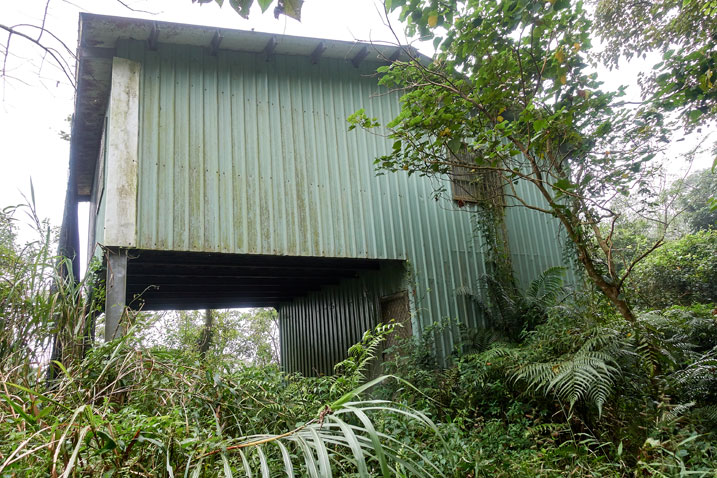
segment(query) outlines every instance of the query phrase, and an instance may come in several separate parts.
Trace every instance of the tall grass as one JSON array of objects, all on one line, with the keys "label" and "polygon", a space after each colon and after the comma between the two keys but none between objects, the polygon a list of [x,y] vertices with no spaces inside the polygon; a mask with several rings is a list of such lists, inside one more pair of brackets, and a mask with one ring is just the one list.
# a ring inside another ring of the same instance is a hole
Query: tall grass
[{"label": "tall grass", "polygon": [[[436,426],[422,413],[388,401],[361,400],[361,395],[385,377],[360,385],[359,381],[346,376],[342,382],[358,385],[348,391],[330,377],[311,379],[282,373],[277,367],[245,367],[209,360],[192,351],[142,346],[141,331],[146,324],[138,319],[125,336],[105,344],[92,344],[89,339],[96,308],[87,294],[89,284],[73,282],[71,274],[61,274],[72,266],[69,261],[53,256],[51,229],[34,215],[31,208],[6,208],[0,216],[0,314],[0,476],[44,477],[109,476],[183,477],[282,476],[330,477],[335,476],[444,476],[444,471],[425,457],[425,444],[413,445],[401,435],[407,429],[440,447],[442,442]],[[17,215],[28,211],[37,238],[19,246],[16,231]],[[56,372],[50,383],[44,378],[47,367]],[[385,427],[400,422],[400,430]],[[348,369],[362,371],[362,365]]]}]

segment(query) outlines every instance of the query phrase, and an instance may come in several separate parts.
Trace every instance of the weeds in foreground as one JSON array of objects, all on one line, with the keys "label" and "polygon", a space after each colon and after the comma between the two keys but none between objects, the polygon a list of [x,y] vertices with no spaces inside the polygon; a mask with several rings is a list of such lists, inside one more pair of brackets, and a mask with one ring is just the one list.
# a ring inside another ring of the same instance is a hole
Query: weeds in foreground
[{"label": "weeds in foreground", "polygon": [[232,476],[236,473],[266,477],[280,474],[290,476],[444,476],[445,471],[426,458],[420,446],[402,440],[401,434],[375,425],[391,416],[408,428],[436,437],[439,429],[426,415],[402,405],[382,400],[360,400],[358,396],[389,377],[382,377],[361,385],[329,403],[330,379],[310,379],[284,374],[275,368],[236,368],[230,374],[204,366],[195,353],[140,349],[132,331],[126,337],[90,350],[85,360],[72,368],[62,368],[63,374],[53,390],[41,393],[38,381],[30,386],[16,384],[13,376],[3,377],[6,389],[0,409],[0,432],[9,439],[0,442],[0,476]]}]

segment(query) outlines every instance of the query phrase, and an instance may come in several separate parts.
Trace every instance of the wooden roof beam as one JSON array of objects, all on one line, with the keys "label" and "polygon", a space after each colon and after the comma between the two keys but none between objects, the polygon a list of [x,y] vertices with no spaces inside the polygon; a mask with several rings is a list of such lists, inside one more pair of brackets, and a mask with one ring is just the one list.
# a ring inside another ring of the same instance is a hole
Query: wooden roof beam
[{"label": "wooden roof beam", "polygon": [[149,49],[156,52],[158,45],[158,41],[160,30],[159,26],[157,22],[153,22],[153,25],[149,36],[147,41]]},{"label": "wooden roof beam", "polygon": [[223,36],[220,32],[219,30],[216,30],[210,44],[210,55],[213,56],[217,56],[221,43],[224,37]]},{"label": "wooden roof beam", "polygon": [[272,36],[267,43],[263,51],[264,55],[266,56],[266,60],[268,63],[272,58],[273,60],[274,52],[278,44],[278,39],[274,36]]},{"label": "wooden roof beam", "polygon": [[327,48],[325,44],[325,42],[321,41],[313,51],[310,56],[310,60],[311,64],[316,64],[318,63],[320,58],[324,52]]},{"label": "wooden roof beam", "polygon": [[352,58],[351,62],[355,68],[358,68],[361,62],[366,58],[368,54],[368,50],[367,46],[363,46],[356,55]]}]

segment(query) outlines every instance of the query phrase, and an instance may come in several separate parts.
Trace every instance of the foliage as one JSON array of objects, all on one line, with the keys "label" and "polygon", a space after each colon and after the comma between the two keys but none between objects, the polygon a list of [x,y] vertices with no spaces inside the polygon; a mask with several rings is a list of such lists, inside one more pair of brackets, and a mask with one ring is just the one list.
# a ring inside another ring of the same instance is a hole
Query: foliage
[{"label": "foliage", "polygon": [[717,257],[717,230],[711,229],[687,235],[680,239],[667,243],[636,268],[636,273],[631,283],[636,298],[642,306],[663,307],[675,304],[687,305],[694,302],[717,302],[717,263],[714,258]]},{"label": "foliage", "polygon": [[459,435],[470,436],[470,445],[454,452],[469,458],[463,471],[478,476],[638,476],[642,473],[675,476],[680,472],[697,476],[710,476],[717,462],[717,441],[711,416],[715,408],[714,347],[717,343],[717,324],[711,317],[712,306],[678,307],[639,316],[633,325],[618,319],[603,307],[595,307],[589,297],[577,296],[573,302],[550,308],[548,318],[517,343],[494,342],[484,351],[457,356],[453,366],[444,370],[427,369],[407,354],[395,364],[405,377],[435,400],[427,400],[399,387],[393,389],[393,395],[423,409],[439,423],[451,424]]},{"label": "foliage", "polygon": [[[301,11],[303,4],[303,0],[277,0],[273,15],[277,18],[282,14],[300,21],[301,17]],[[254,0],[229,0],[230,6],[240,15],[245,18],[249,17],[250,8],[254,5]],[[274,2],[274,0],[255,0],[260,7],[263,14]],[[216,2],[219,6],[223,6],[225,0],[192,0],[192,3],[197,3],[202,4]]]},{"label": "foliage", "polygon": [[[34,193],[26,205],[4,208],[0,213],[0,372],[7,372],[19,367],[24,370],[35,369],[51,352],[54,359],[68,363],[82,356],[88,345],[84,339],[91,328],[91,321],[101,296],[88,297],[86,291],[91,277],[89,273],[87,282],[75,283],[66,276],[72,276],[72,263],[69,259],[55,257],[51,250],[54,243],[52,232],[46,221],[41,221],[35,213]],[[22,245],[17,242],[16,229],[21,213],[30,221],[24,221],[35,238]]]},{"label": "foliage", "polygon": [[555,306],[566,292],[563,283],[563,276],[566,270],[562,267],[554,267],[546,270],[530,284],[524,293],[511,285],[506,285],[492,276],[488,275],[483,278],[488,299],[488,304],[468,290],[461,289],[457,291],[457,295],[467,295],[479,309],[488,324],[504,337],[516,342],[522,334],[532,330],[546,319],[549,308]]},{"label": "foliage", "polygon": [[653,66],[652,72],[642,75],[643,94],[648,100],[648,108],[656,108],[662,111],[678,111],[689,128],[717,118],[717,83],[715,79],[717,52],[714,48],[715,25],[717,18],[717,3],[713,0],[655,0],[648,2],[626,2],[618,0],[597,0],[595,31],[606,43],[606,50],[602,56],[610,66],[616,66],[621,58],[639,57],[653,51],[661,53],[661,60]]},{"label": "foliage", "polygon": [[83,474],[133,476],[229,476],[242,472],[267,477],[282,473],[291,476],[331,476],[331,470],[338,475],[374,476],[377,471],[383,476],[406,473],[412,476],[442,476],[442,471],[424,460],[420,450],[400,441],[397,435],[377,428],[372,424],[376,417],[395,414],[434,430],[435,426],[424,414],[383,401],[356,401],[357,394],[374,384],[367,384],[332,402],[324,402],[327,397],[310,384],[321,385],[321,381],[286,375],[271,367],[260,368],[248,367],[230,372],[205,367],[191,354],[147,350],[140,347],[132,331],[122,339],[94,348],[81,365],[67,369],[54,391],[41,393],[37,381],[15,385],[17,375],[3,376],[7,389],[0,410],[3,432],[12,438],[0,445],[3,460],[0,471],[25,476],[69,476],[74,468]]},{"label": "foliage", "polygon": [[[217,363],[227,363],[237,359],[257,365],[279,364],[279,342],[276,310],[271,308],[257,308],[240,310],[212,310],[213,323],[210,342],[207,352],[207,360]],[[144,341],[146,345],[160,344],[171,349],[198,350],[204,332],[204,321],[205,311],[178,311],[161,314],[147,319],[154,324],[144,331]]]},{"label": "foliage", "polygon": [[[604,93],[595,73],[589,70],[591,24],[579,1],[536,2],[529,0],[435,2],[426,0],[395,0],[386,4],[390,11],[400,9],[400,18],[407,23],[408,33],[432,39],[439,52],[431,62],[411,54],[411,59],[380,68],[382,86],[403,91],[400,114],[385,126],[393,143],[392,151],[376,160],[378,168],[449,179],[455,167],[466,167],[478,173],[497,173],[508,207],[522,206],[557,218],[576,251],[576,256],[590,279],[628,321],[635,317],[621,290],[631,267],[618,271],[610,233],[604,234],[599,225],[617,220],[617,214],[609,208],[611,199],[637,190],[648,197],[652,192],[653,158],[663,147],[661,116],[650,111],[637,116],[621,102],[622,91]],[[379,123],[362,110],[351,117],[352,126],[376,127]]]},{"label": "foliage", "polygon": [[707,170],[697,171],[678,183],[675,187],[681,187],[685,191],[678,197],[677,206],[682,212],[685,221],[689,227],[689,232],[694,232],[717,228],[717,209],[712,208],[708,200],[717,194],[717,175],[711,171]]},{"label": "foliage", "polygon": [[333,383],[331,390],[334,393],[346,393],[351,390],[356,388],[362,383],[366,381],[371,370],[376,371],[379,352],[381,345],[387,338],[395,330],[396,324],[392,322],[388,324],[379,324],[372,329],[366,331],[362,337],[361,341],[350,347],[347,354],[347,358],[338,363],[334,366],[335,376],[332,377]]}]

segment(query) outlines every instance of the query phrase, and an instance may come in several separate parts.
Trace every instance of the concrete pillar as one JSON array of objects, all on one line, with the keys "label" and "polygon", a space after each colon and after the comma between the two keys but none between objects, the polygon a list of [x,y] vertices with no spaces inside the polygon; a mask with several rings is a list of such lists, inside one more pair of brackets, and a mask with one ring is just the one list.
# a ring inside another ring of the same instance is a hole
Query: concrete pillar
[{"label": "concrete pillar", "polygon": [[108,248],[107,253],[106,298],[105,307],[105,341],[110,341],[122,334],[121,325],[121,319],[123,315],[126,303],[127,254],[127,249],[109,250]]}]

